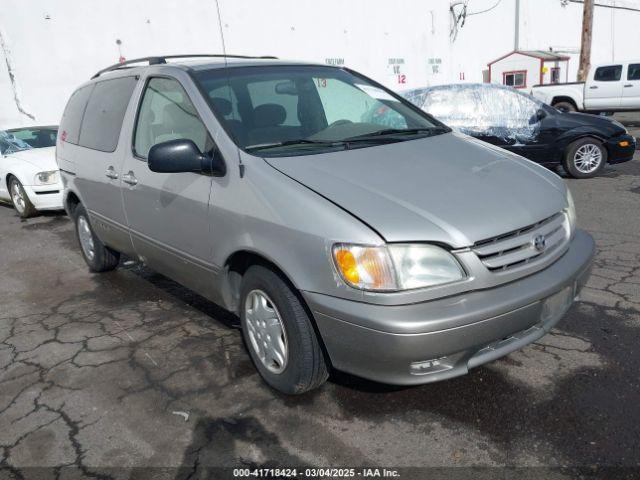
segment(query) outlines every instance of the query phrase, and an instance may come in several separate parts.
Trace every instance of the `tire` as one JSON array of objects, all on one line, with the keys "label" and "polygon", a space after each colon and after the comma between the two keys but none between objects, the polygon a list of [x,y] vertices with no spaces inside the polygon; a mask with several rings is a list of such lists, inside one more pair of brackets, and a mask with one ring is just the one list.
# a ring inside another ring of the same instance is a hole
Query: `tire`
[{"label": "tire", "polygon": [[553,107],[563,112],[576,112],[577,110],[576,106],[572,103],[567,101],[561,101],[553,104]]},{"label": "tire", "polygon": [[91,226],[87,212],[80,203],[74,210],[74,215],[76,236],[80,245],[83,257],[91,272],[104,272],[113,270],[118,266],[120,258],[120,254],[106,246],[102,242],[95,234]]},{"label": "tire", "polygon": [[[607,161],[608,154],[606,149],[600,141],[594,138],[587,137],[578,140],[570,144],[566,151],[563,163],[565,170],[574,178],[582,179],[594,177],[601,173],[604,168]],[[588,165],[584,162],[597,162]]]},{"label": "tire", "polygon": [[[278,273],[266,267],[256,265],[249,268],[243,277],[241,287],[240,317],[245,343],[253,362],[263,379],[273,388],[286,394],[300,394],[316,388],[323,384],[328,378],[328,372],[323,353],[310,318],[296,293]],[[257,346],[260,342],[264,348],[265,342],[272,345],[277,343],[284,354],[277,358],[261,352]],[[266,318],[272,322],[272,327],[265,332],[259,325],[260,318]],[[273,338],[267,334],[276,332]]]},{"label": "tire", "polygon": [[10,176],[8,180],[9,192],[14,208],[21,218],[28,218],[32,217],[38,213],[28,197],[20,181],[15,176]]}]

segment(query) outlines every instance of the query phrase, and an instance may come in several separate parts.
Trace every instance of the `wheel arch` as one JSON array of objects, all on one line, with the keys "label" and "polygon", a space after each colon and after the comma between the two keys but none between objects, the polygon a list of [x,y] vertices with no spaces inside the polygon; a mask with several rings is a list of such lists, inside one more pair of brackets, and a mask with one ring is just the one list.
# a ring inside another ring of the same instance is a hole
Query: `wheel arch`
[{"label": "wheel arch", "polygon": [[68,191],[65,196],[64,201],[64,206],[65,210],[70,217],[72,217],[78,205],[82,203],[79,196],[73,191]]},{"label": "wheel arch", "polygon": [[580,109],[577,104],[576,100],[572,97],[565,95],[558,95],[553,97],[550,103],[553,106],[558,103],[562,102],[566,102],[570,103],[579,111]]},{"label": "wheel arch", "polygon": [[281,265],[269,256],[259,251],[247,248],[243,248],[235,251],[228,256],[224,263],[222,272],[223,277],[222,286],[223,297],[228,308],[232,311],[238,313],[239,311],[239,305],[240,283],[244,275],[249,268],[254,265],[260,265],[271,269],[278,273],[293,290],[300,291]]},{"label": "wheel arch", "polygon": [[221,288],[223,299],[227,309],[240,316],[240,291],[242,278],[246,272],[251,266],[258,265],[271,269],[291,288],[305,310],[310,320],[323,353],[327,365],[331,365],[331,360],[316,322],[312,312],[300,291],[290,277],[278,263],[263,253],[255,250],[245,248],[237,250],[228,256],[225,262],[221,274],[223,278]]},{"label": "wheel arch", "polygon": [[577,134],[574,133],[558,140],[558,142],[562,142],[562,157],[563,161],[569,150],[574,143],[578,141],[582,140],[586,138],[592,138],[600,142],[609,154],[606,143],[606,138],[596,132],[588,132],[581,132]]},{"label": "wheel arch", "polygon": [[18,174],[15,170],[11,170],[6,173],[4,178],[3,180],[5,183],[6,190],[9,191],[9,182],[11,177],[15,177],[22,185],[29,185],[25,181],[22,174]]},{"label": "wheel arch", "polygon": [[597,133],[593,132],[586,132],[579,135],[568,140],[565,148],[565,152],[568,151],[569,147],[576,142],[582,140],[590,138],[595,140],[601,143],[604,149],[608,151],[606,143],[607,139],[603,136]]}]

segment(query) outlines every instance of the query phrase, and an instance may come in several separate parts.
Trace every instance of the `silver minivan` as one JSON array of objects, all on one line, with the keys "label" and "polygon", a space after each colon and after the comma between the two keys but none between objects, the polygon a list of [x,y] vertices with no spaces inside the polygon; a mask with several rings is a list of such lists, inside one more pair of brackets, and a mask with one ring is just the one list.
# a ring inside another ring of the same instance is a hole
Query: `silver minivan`
[{"label": "silver minivan", "polygon": [[379,84],[347,68],[263,58],[211,57],[194,59],[155,57],[119,64],[101,71],[71,96],[62,119],[56,152],[65,185],[65,207],[75,221],[81,251],[92,272],[116,269],[122,255],[136,259],[239,315],[247,349],[259,373],[270,386],[289,394],[301,393],[323,384],[332,368],[381,382],[404,385],[420,384],[451,378],[533,342],[551,329],[568,310],[588,276],[595,245],[588,233],[577,229],[573,200],[561,177],[523,158],[454,131]]}]

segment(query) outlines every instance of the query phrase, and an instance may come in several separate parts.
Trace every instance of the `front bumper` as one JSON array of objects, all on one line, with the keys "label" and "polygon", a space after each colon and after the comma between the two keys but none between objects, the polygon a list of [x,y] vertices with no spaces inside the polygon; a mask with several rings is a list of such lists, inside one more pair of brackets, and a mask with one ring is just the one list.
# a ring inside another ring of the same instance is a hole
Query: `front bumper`
[{"label": "front bumper", "polygon": [[[362,303],[310,292],[302,292],[315,319],[334,367],[362,377],[391,384],[409,385],[427,383],[465,374],[471,368],[496,359],[537,340],[550,330],[564,315],[574,297],[586,282],[595,250],[594,241],[588,233],[578,230],[565,254],[553,264],[542,271],[498,287],[416,304],[389,306]],[[569,302],[550,317],[542,319],[543,303],[560,291],[570,291]],[[422,326],[416,331],[407,331],[406,325],[413,321]],[[398,320],[402,320],[402,331],[397,330]],[[386,325],[385,331],[371,326]]]},{"label": "front bumper", "polygon": [[[633,159],[636,148],[636,138],[628,134],[624,134],[619,136],[613,137],[606,141],[606,146],[608,153],[608,162],[612,164],[625,162]],[[627,146],[621,146],[623,142],[627,142]]]},{"label": "front bumper", "polygon": [[23,187],[30,201],[38,211],[47,210],[63,210],[63,186],[61,182],[59,182],[51,185],[23,186]]}]

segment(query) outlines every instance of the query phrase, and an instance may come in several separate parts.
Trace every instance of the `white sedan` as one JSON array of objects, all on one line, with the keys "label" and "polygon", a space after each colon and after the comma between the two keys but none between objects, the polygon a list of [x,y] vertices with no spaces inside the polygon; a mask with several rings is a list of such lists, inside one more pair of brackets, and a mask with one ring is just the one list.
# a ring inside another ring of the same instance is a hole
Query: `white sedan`
[{"label": "white sedan", "polygon": [[28,218],[44,210],[63,210],[62,197],[63,187],[61,181],[60,173],[55,158],[55,147],[34,148],[25,141],[18,138],[12,133],[0,130],[0,200],[10,201],[18,213],[23,218]]}]

